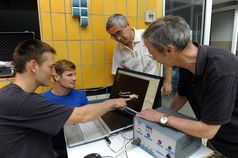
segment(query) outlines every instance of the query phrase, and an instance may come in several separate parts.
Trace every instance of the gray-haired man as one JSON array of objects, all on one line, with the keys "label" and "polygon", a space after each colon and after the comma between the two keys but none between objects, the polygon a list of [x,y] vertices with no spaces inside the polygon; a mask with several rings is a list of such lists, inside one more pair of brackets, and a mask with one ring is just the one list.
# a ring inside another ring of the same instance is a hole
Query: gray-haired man
[{"label": "gray-haired man", "polygon": [[[124,15],[120,14],[112,14],[108,19],[106,24],[106,28],[107,32],[112,36],[110,37],[118,42],[118,43],[115,48],[113,53],[112,66],[112,73],[114,76],[118,67],[125,68],[133,70],[147,73],[155,75],[158,75],[159,71],[157,62],[152,57],[149,53],[147,48],[146,47],[142,38],[142,35],[144,31],[144,29],[140,30],[136,30],[135,28],[131,28],[127,19]],[[169,66],[165,71],[165,78],[162,91],[165,95],[169,95],[170,94],[172,90],[171,79],[171,72],[172,70]]]}]

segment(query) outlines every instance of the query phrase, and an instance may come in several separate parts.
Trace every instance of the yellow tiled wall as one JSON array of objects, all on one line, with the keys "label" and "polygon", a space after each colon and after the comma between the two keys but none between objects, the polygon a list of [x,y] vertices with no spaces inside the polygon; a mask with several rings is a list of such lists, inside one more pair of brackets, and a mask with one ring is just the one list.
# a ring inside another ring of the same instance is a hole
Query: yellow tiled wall
[{"label": "yellow tiled wall", "polygon": [[0,79],[0,88],[5,86],[14,80],[12,79],[14,78],[8,78],[6,79]]},{"label": "yellow tiled wall", "polygon": [[[105,29],[105,24],[108,17],[112,14],[117,13],[121,13],[127,16],[131,26],[135,27],[139,29],[146,28],[148,25],[144,23],[144,13],[146,10],[155,11],[157,17],[162,17],[162,0],[88,0],[88,10],[89,24],[85,29],[79,25],[79,18],[72,17],[71,12],[71,0],[38,0],[39,15],[41,39],[51,45],[56,49],[57,53],[56,59],[68,59],[74,62],[77,67],[77,79],[76,88],[91,88],[112,85],[111,66],[111,62],[112,54],[115,43],[108,34]],[[38,92],[47,90],[49,88],[38,88]]]}]

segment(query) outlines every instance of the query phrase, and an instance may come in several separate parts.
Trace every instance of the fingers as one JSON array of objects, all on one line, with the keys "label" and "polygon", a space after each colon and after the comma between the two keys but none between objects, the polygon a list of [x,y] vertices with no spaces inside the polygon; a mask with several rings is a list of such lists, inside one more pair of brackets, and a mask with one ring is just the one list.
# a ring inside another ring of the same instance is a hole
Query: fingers
[{"label": "fingers", "polygon": [[164,96],[169,96],[170,95],[172,91],[172,87],[169,85],[170,86],[163,85],[163,86],[161,90],[161,91]]},{"label": "fingers", "polygon": [[131,98],[122,98],[126,101],[127,101],[131,100]]},{"label": "fingers", "polygon": [[149,110],[150,112],[150,109],[146,109],[136,114],[136,116],[140,117],[144,117],[148,112]]},{"label": "fingers", "polygon": [[115,99],[116,103],[116,107],[124,109],[127,105],[127,101],[132,100],[127,98],[126,99],[124,98],[117,98],[119,99]]},{"label": "fingers", "polygon": [[172,91],[163,89],[162,90],[163,95],[168,96],[170,95]]},{"label": "fingers", "polygon": [[164,92],[163,95],[168,96],[169,96],[170,93],[166,92]]},{"label": "fingers", "polygon": [[141,113],[137,113],[136,116],[141,117],[144,115]]},{"label": "fingers", "polygon": [[136,116],[147,120],[150,120],[150,116],[146,113],[142,112],[138,113],[137,112]]}]

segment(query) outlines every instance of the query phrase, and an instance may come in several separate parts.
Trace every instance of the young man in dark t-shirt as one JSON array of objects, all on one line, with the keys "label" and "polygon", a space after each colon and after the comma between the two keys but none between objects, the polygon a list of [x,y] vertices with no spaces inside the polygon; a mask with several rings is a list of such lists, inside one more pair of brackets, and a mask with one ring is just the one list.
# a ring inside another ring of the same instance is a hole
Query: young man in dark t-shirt
[{"label": "young man in dark t-shirt", "polygon": [[155,59],[160,63],[170,66],[176,66],[180,68],[179,78],[178,91],[170,107],[172,109],[177,111],[183,107],[188,100],[198,120],[192,120],[184,119],[173,116],[167,116],[163,113],[150,109],[145,110],[138,114],[137,116],[172,127],[190,135],[202,138],[207,138],[209,143],[217,150],[220,152],[219,157],[223,157],[236,158],[238,154],[238,71],[238,62],[235,56],[231,53],[225,50],[207,46],[202,46],[196,43],[192,43],[190,40],[190,29],[185,20],[177,16],[166,16],[152,23],[145,32],[143,36],[145,43],[153,57]]},{"label": "young man in dark t-shirt", "polygon": [[113,108],[124,108],[126,105],[126,99],[116,99],[108,100],[104,102],[96,104],[88,104],[87,106],[79,107],[71,107],[57,104],[48,101],[41,96],[33,92],[40,86],[45,86],[49,85],[53,70],[55,61],[54,57],[55,51],[51,46],[38,40],[27,40],[18,45],[13,55],[13,62],[16,73],[15,80],[10,84],[0,89],[0,158],[53,158],[53,152],[51,142],[51,137],[59,132],[62,128],[64,124],[74,124],[87,121],[92,120],[110,110]]}]

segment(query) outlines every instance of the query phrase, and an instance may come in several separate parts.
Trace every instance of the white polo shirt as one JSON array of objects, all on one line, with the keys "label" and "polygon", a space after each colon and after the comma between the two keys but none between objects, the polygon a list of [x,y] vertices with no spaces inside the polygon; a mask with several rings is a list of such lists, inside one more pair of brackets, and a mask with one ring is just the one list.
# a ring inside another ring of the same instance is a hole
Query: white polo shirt
[{"label": "white polo shirt", "polygon": [[118,67],[122,68],[126,68],[132,70],[143,72],[151,74],[158,75],[159,71],[158,70],[158,66],[157,61],[153,60],[152,55],[149,54],[148,50],[144,44],[142,37],[144,30],[136,30],[133,28],[135,32],[135,37],[132,44],[133,48],[133,50],[126,46],[119,43],[116,46],[113,53],[112,66],[112,74],[116,74],[116,71]]}]

